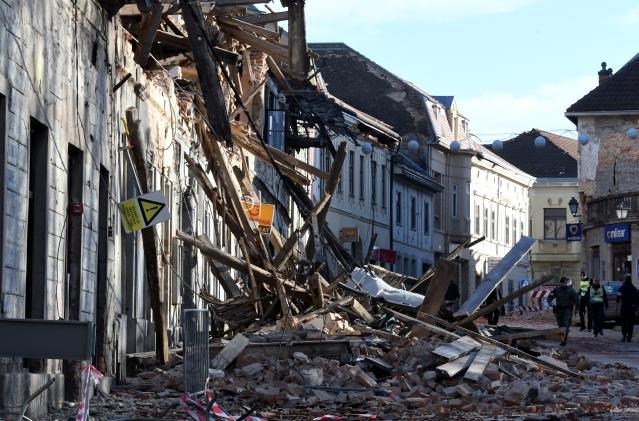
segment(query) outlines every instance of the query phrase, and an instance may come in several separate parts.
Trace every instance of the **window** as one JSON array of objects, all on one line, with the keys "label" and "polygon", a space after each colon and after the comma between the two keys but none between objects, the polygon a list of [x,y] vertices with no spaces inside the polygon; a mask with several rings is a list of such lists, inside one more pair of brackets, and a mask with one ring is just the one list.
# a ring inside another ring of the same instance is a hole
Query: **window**
[{"label": "window", "polygon": [[377,191],[376,187],[377,179],[377,165],[376,161],[372,161],[371,164],[371,200],[373,205],[377,204],[377,195],[376,191]]},{"label": "window", "polygon": [[399,192],[396,192],[396,225],[401,225],[402,221],[401,213],[402,209],[401,202],[401,192],[397,191]]},{"label": "window", "polygon": [[507,216],[505,218],[505,244],[510,244],[510,218],[511,217]]},{"label": "window", "polygon": [[483,232],[484,236],[488,236],[488,230],[489,216],[489,212],[488,208],[484,208],[484,230]]},{"label": "window", "polygon": [[544,239],[565,239],[566,223],[566,212],[565,208],[544,208]]},{"label": "window", "polygon": [[354,195],[354,151],[349,151],[349,164],[348,174],[349,178],[348,180],[349,190],[348,192],[349,196],[353,197]]},{"label": "window", "polygon": [[416,229],[416,218],[417,214],[416,209],[416,198],[413,196],[411,196],[410,207],[411,205],[411,215],[410,219],[411,229],[414,230]]},{"label": "window", "polygon": [[[433,211],[434,227],[436,229],[441,229],[442,196],[444,194],[440,192],[434,195],[434,207]],[[442,185],[442,174],[435,172],[434,175],[435,180]]]},{"label": "window", "polygon": [[424,234],[429,235],[430,233],[430,215],[429,204],[428,202],[424,202],[423,218]]},{"label": "window", "polygon": [[494,210],[492,210],[491,213],[491,239],[494,240],[496,239],[496,214]]},{"label": "window", "polygon": [[469,221],[470,219],[470,183],[466,181],[465,188],[465,196],[464,211],[466,220]]},{"label": "window", "polygon": [[[521,238],[524,234],[524,222],[522,219],[520,222],[520,230],[519,234],[520,234],[519,238]],[[565,226],[564,228],[563,232],[564,234],[564,239],[565,237]],[[564,225],[565,225],[565,221],[564,220]]]},{"label": "window", "polygon": [[475,223],[475,232],[476,236],[481,234],[480,217],[481,209],[479,204],[475,205],[475,213],[474,217]]},{"label": "window", "polygon": [[452,206],[452,216],[456,218],[458,211],[458,200],[457,189],[457,185],[453,185]]},{"label": "window", "polygon": [[385,176],[386,172],[386,165],[382,165],[381,168],[381,207],[382,209],[386,209],[386,201],[385,201],[387,193],[386,178]]},{"label": "window", "polygon": [[365,186],[365,176],[364,172],[365,166],[365,157],[362,155],[360,155],[359,164],[359,196],[360,200],[363,200],[365,195],[365,190],[364,192]]},{"label": "window", "polygon": [[516,233],[517,235],[517,221],[513,216],[512,233],[512,240],[513,244],[515,242],[517,238]]}]

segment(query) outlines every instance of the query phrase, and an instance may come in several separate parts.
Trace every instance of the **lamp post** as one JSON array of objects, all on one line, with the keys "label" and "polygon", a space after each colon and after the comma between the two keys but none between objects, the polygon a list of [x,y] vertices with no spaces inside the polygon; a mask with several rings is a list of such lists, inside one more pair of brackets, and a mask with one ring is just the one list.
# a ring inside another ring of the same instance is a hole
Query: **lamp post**
[{"label": "lamp post", "polygon": [[617,205],[616,208],[616,215],[618,219],[623,219],[627,218],[628,212],[630,210],[630,206],[627,204],[625,200],[621,200]]},{"label": "lamp post", "polygon": [[569,208],[571,213],[573,216],[574,217],[579,217],[578,212],[579,203],[575,197],[573,196],[568,203]]}]

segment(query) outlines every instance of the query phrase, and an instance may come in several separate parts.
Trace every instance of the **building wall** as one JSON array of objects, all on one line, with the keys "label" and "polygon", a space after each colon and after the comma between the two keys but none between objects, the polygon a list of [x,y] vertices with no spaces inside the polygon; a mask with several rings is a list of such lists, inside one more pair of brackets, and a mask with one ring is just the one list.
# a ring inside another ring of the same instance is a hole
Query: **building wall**
[{"label": "building wall", "polygon": [[531,264],[535,279],[548,275],[554,270],[559,270],[561,274],[578,280],[581,269],[581,241],[566,241],[564,229],[563,238],[554,239],[545,233],[544,218],[544,209],[552,208],[556,209],[564,208],[566,217],[566,223],[575,224],[580,222],[580,218],[572,215],[568,207],[568,201],[573,197],[578,197],[576,180],[538,179],[530,190],[530,216],[531,236],[537,240],[531,251]]},{"label": "building wall", "polygon": [[[628,129],[639,126],[639,120],[636,116],[618,115],[606,116],[579,116],[577,125],[580,133],[587,133],[591,141],[579,147],[579,198],[583,223],[584,221],[582,259],[584,269],[593,276],[606,280],[622,280],[626,274],[630,274],[635,285],[639,284],[637,255],[639,257],[639,215],[637,211],[637,197],[639,190],[639,168],[636,164],[639,159],[635,139],[629,139],[626,133]],[[611,243],[606,240],[605,229],[612,224],[621,224],[629,233],[629,240]],[[631,205],[627,218],[621,221],[616,215],[615,208],[622,200]]]},{"label": "building wall", "polygon": [[[397,262],[394,267],[395,272],[419,278],[426,270],[434,265],[434,258],[432,250],[432,235],[433,231],[432,220],[432,210],[433,206],[432,193],[422,186],[416,185],[396,175],[393,189],[392,202],[394,214],[391,224],[393,232],[393,248],[397,253]],[[397,219],[397,207],[398,193],[401,198],[401,220]],[[415,208],[413,209],[411,204],[414,199]],[[425,215],[425,207],[429,212]]]},{"label": "building wall", "polygon": [[[326,219],[333,232],[340,238],[340,231],[345,228],[358,228],[359,241],[352,241],[342,236],[342,245],[358,260],[366,256],[373,233],[377,234],[375,247],[390,249],[390,241],[389,220],[391,212],[390,184],[391,176],[390,151],[387,147],[375,146],[371,154],[367,155],[362,152],[362,148],[352,141],[339,136],[333,141],[336,146],[343,141],[347,141],[346,156],[342,170],[340,181],[331,202],[331,206]],[[375,184],[376,200],[373,204],[372,189],[373,184],[372,175],[372,161],[377,168]],[[329,151],[318,151],[321,160],[323,155]],[[351,185],[353,190],[351,194]]]}]

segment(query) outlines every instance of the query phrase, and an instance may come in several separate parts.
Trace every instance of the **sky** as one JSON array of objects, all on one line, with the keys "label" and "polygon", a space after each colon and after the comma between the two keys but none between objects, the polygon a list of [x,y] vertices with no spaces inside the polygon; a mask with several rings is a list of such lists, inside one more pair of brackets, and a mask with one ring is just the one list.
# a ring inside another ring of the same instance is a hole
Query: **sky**
[{"label": "sky", "polygon": [[[470,132],[487,144],[497,139],[506,140],[522,132],[535,128],[570,137],[576,138],[575,126],[563,115],[567,108],[597,86],[602,61],[615,72],[639,52],[639,2],[628,0],[342,0],[306,0],[307,42],[342,42],[397,76],[412,82],[431,95],[454,95],[460,113],[469,119]],[[273,10],[283,10],[279,0],[274,0],[266,5]]]}]

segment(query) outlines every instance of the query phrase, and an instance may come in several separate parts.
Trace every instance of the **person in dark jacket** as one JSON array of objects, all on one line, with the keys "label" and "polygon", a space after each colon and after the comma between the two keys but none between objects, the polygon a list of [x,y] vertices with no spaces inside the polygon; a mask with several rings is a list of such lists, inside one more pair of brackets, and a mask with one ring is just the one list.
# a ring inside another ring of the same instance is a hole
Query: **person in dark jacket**
[{"label": "person in dark jacket", "polygon": [[604,287],[600,285],[599,279],[595,278],[592,285],[589,289],[589,293],[591,304],[593,324],[593,334],[595,338],[599,335],[603,336],[603,328],[605,317],[605,310],[607,307],[607,294]]},{"label": "person in dark jacket", "polygon": [[[498,325],[499,318],[505,306],[501,305],[495,309],[490,313],[486,315],[487,320],[489,325]],[[492,304],[502,299],[501,286],[496,287],[498,288],[493,289],[486,299],[484,304],[487,306]]]},{"label": "person in dark jacket", "polygon": [[621,304],[620,310],[621,316],[621,322],[622,342],[631,342],[634,327],[635,313],[639,304],[639,292],[632,282],[631,276],[627,275],[617,294],[616,301]]},{"label": "person in dark jacket", "polygon": [[[592,330],[592,312],[590,308],[590,298],[588,295],[588,293],[592,280],[586,276],[586,273],[582,271],[579,286],[579,306],[580,328],[581,331],[587,330],[590,331]],[[585,324],[587,319],[587,325]]]},{"label": "person in dark jacket", "polygon": [[556,287],[549,295],[547,300],[549,304],[555,302],[553,309],[557,321],[558,327],[565,327],[566,330],[563,338],[560,344],[562,346],[566,345],[566,343],[572,318],[573,311],[578,302],[577,292],[572,287],[572,283],[570,279],[566,277],[562,277],[560,280],[560,286]]}]

